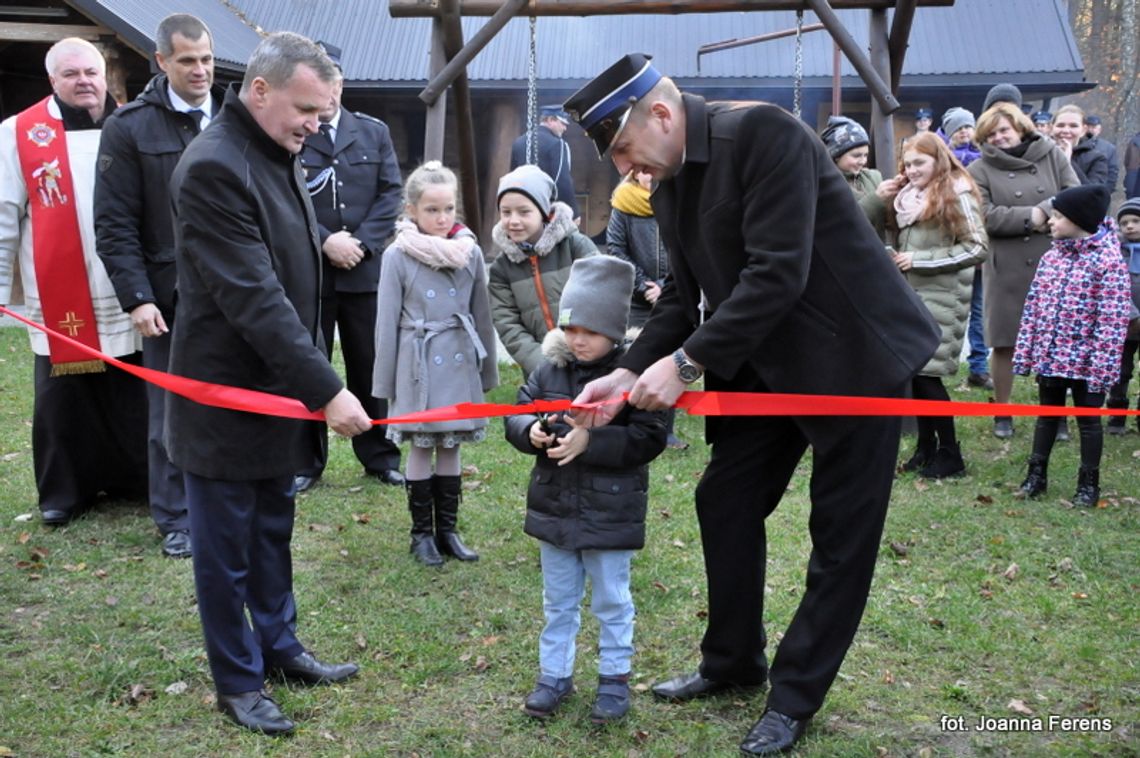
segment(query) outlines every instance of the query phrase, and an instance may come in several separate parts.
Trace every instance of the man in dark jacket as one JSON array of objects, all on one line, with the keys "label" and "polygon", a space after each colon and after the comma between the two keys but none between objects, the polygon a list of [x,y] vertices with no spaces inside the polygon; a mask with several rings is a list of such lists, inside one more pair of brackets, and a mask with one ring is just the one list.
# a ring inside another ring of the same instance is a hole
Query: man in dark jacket
[{"label": "man in dark jacket", "polygon": [[1086,114],[1084,121],[1086,136],[1096,150],[1104,154],[1107,162],[1108,169],[1107,186],[1114,191],[1120,174],[1120,163],[1116,147],[1111,141],[1101,138],[1103,126],[1101,118],[1095,114]]},{"label": "man in dark jacket", "polygon": [[[288,32],[270,35],[259,44],[249,61],[240,92],[231,89],[211,127],[187,147],[172,176],[178,292],[170,371],[179,376],[296,398],[312,411],[323,410],[327,423],[338,433],[352,437],[372,427],[360,403],[344,386],[323,353],[319,329],[320,253],[317,224],[297,156],[307,135],[317,132],[319,111],[328,104],[336,69],[326,55],[308,39]],[[358,672],[354,664],[329,665],[314,658],[297,639],[290,544],[294,517],[294,475],[313,454],[315,423],[224,409],[172,395],[167,402],[167,447],[175,464],[183,470],[190,514],[195,582],[208,659],[218,694],[217,705],[241,726],[273,735],[291,731],[294,725],[262,690],[267,669],[307,684],[343,681]]]},{"label": "man in dark jacket", "polygon": [[[387,125],[380,120],[341,108],[342,77],[338,77],[329,106],[321,115],[320,131],[306,139],[301,158],[318,223],[323,255],[322,333],[331,356],[335,331],[338,327],[348,389],[359,398],[372,419],[381,419],[387,415],[387,401],[371,397],[372,374],[375,351],[375,327],[381,255],[401,207],[402,179]],[[383,427],[378,426],[352,440],[354,452],[367,473],[390,485],[403,486],[399,448],[387,438]],[[320,436],[314,461],[297,473],[298,491],[305,491],[321,477],[327,460],[327,436]],[[318,43],[340,69],[340,49],[326,43]]]},{"label": "man in dark jacket", "polygon": [[[182,151],[220,109],[223,92],[212,87],[214,67],[212,37],[207,27],[193,15],[177,14],[162,19],[156,32],[156,63],[163,72],[152,79],[136,100],[118,109],[104,126],[100,146],[94,205],[97,248],[124,311],[130,314],[132,324],[143,338],[143,365],[164,372],[168,364],[174,316],[174,238],[168,182]],[[163,554],[172,557],[189,557],[192,552],[182,473],[171,463],[163,442],[166,390],[147,384],[148,416],[148,498],[152,517],[163,536]]]},{"label": "man in dark jacket", "polygon": [[[623,175],[633,170],[651,173],[660,184],[651,201],[670,256],[670,275],[650,319],[616,371],[587,385],[578,403],[614,398],[627,390],[633,406],[653,410],[671,407],[683,390],[704,375],[707,390],[896,397],[935,351],[940,334],[927,310],[892,268],[880,242],[822,143],[802,122],[773,105],[716,103],[682,93],[642,55],[628,55],[571,97],[565,106]],[[656,696],[680,702],[737,687],[771,684],[766,711],[741,743],[744,753],[766,755],[792,748],[823,701],[857,629],[869,591],[897,459],[898,417],[748,417],[711,418],[707,430],[713,454],[695,494],[708,582],[708,618],[700,670],[654,686]],[[804,451],[812,447],[809,580],[798,610],[778,648],[769,673],[762,620],[766,553],[765,519],[779,503]],[[595,424],[622,407],[613,403],[595,414]],[[700,322],[702,299],[707,300],[708,316]]]},{"label": "man in dark jacket", "polygon": [[[580,211],[577,203],[571,169],[571,155],[569,146],[562,138],[569,124],[567,114],[558,106],[542,106],[540,122],[531,138],[538,141],[534,149],[538,166],[555,181],[555,191],[554,200],[567,204],[571,209],[576,223],[580,218]],[[527,148],[527,134],[523,134],[515,140],[512,146],[510,166],[511,170],[528,163]]]}]

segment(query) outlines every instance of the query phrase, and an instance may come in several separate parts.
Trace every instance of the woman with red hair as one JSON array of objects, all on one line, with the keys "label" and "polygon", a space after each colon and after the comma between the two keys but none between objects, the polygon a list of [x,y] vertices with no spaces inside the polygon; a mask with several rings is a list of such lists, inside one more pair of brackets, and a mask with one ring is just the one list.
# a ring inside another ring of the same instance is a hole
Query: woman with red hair
[{"label": "woman with red hair", "polygon": [[[981,197],[972,178],[939,137],[932,133],[919,133],[904,142],[898,176],[883,183],[883,193],[892,199],[889,215],[897,239],[893,260],[942,328],[942,340],[934,356],[912,381],[913,396],[917,399],[950,400],[942,378],[956,374],[969,314],[974,266],[987,259],[988,241],[981,209]],[[914,455],[901,467],[905,471],[917,471],[924,479],[962,475],[965,470],[952,417],[918,417],[918,443]]]}]

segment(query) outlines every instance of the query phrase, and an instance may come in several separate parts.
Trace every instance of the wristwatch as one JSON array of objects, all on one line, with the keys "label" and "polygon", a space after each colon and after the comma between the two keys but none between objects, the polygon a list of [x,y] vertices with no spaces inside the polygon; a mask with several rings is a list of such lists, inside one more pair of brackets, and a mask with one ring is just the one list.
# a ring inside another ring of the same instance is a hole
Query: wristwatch
[{"label": "wristwatch", "polygon": [[700,379],[703,375],[703,370],[689,360],[682,349],[677,349],[673,355],[673,359],[675,363],[678,377],[686,384],[691,384]]}]

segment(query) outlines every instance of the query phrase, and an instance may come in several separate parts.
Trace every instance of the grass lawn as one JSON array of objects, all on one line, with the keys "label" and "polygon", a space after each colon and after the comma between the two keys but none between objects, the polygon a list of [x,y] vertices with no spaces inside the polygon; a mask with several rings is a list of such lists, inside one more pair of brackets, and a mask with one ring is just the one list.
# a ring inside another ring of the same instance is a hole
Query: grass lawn
[{"label": "grass lawn", "polygon": [[[325,688],[272,687],[274,695],[299,725],[294,737],[275,740],[243,732],[215,712],[196,610],[190,562],[166,559],[144,503],[109,502],[65,528],[51,530],[20,516],[37,513],[31,449],[31,356],[23,329],[0,329],[0,756],[730,756],[764,705],[764,695],[729,696],[683,705],[656,703],[647,688],[655,681],[697,666],[706,592],[692,493],[707,458],[699,420],[678,415],[679,433],[693,443],[687,451],[667,451],[653,464],[648,546],[635,558],[633,580],[637,614],[634,709],[623,723],[599,730],[587,722],[595,680],[596,623],[585,613],[577,669],[579,691],[551,721],[537,724],[520,713],[521,701],[534,681],[542,614],[537,544],[521,532],[529,459],[512,451],[495,420],[486,443],[464,447],[466,499],[460,515],[461,532],[483,560],[431,570],[415,565],[408,553],[408,518],[403,492],[363,477],[346,441],[334,438],[323,483],[298,499],[294,555],[300,634],[322,658],[358,660],[363,673],[347,685]],[[1075,487],[1078,441],[1059,444],[1052,459],[1050,496],[1034,503],[1011,496],[1023,475],[1033,422],[1022,420],[1012,441],[994,439],[987,419],[963,419],[958,426],[969,475],[937,484],[901,476],[895,487],[870,603],[838,679],[797,756],[1140,756],[1140,507],[1140,436],[1106,437],[1100,508],[1078,511],[1065,502]],[[782,505],[770,519],[766,622],[774,641],[786,627],[802,593],[807,554],[807,484],[811,458],[805,458]],[[979,718],[1042,718],[1041,731],[975,730]],[[1050,729],[1049,715],[1111,720],[1108,731]],[[509,368],[491,401],[512,402],[517,370]],[[1032,403],[1031,384],[1019,380],[1015,400]],[[956,398],[983,400],[982,391],[952,388]]]}]

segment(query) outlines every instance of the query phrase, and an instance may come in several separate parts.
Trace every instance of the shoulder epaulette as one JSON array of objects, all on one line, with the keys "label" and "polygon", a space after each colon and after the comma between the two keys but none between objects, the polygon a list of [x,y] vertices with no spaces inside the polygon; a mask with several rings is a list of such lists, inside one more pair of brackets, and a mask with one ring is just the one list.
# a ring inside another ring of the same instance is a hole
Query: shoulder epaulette
[{"label": "shoulder epaulette", "polygon": [[382,125],[386,125],[381,119],[365,113],[355,111],[351,112],[357,117]]}]

